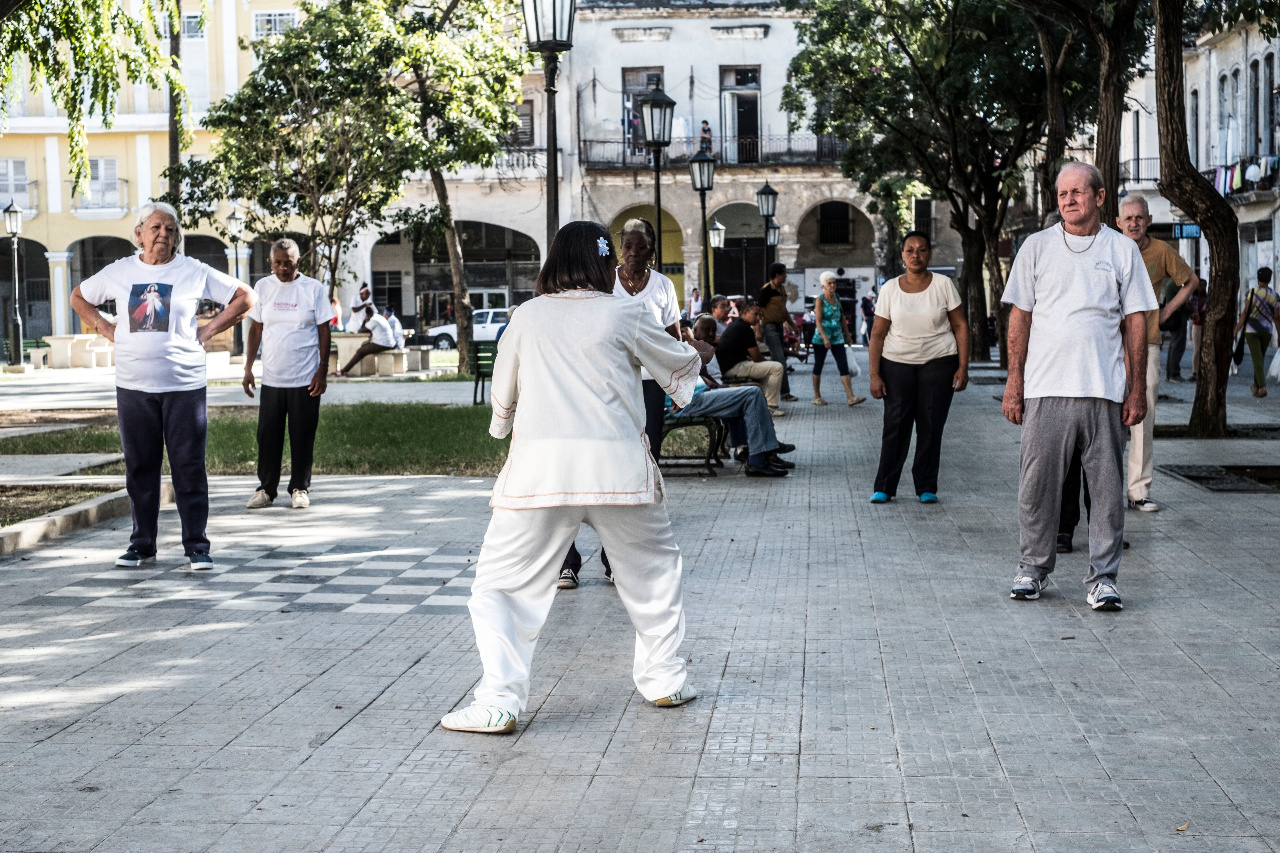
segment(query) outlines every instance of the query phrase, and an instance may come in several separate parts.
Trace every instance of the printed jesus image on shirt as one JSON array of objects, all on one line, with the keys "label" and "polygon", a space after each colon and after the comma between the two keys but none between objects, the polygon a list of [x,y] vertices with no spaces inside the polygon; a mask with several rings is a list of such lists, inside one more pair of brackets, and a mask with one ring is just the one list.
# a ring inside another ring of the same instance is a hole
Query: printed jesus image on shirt
[{"label": "printed jesus image on shirt", "polygon": [[132,285],[128,308],[130,323],[130,332],[169,332],[169,313],[172,285],[161,283],[148,283]]}]

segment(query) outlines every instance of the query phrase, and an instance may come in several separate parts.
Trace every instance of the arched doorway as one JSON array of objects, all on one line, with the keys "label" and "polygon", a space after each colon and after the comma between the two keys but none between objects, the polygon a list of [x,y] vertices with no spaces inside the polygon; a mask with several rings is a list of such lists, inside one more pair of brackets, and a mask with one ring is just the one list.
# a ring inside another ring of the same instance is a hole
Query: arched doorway
[{"label": "arched doorway", "polygon": [[[660,231],[663,264],[660,271],[672,280],[676,292],[683,304],[684,284],[684,241],[683,232],[679,223],[665,207],[662,212],[662,225]],[[654,213],[656,209],[651,205],[643,205],[629,208],[618,214],[608,228],[620,250],[621,231],[627,220],[635,218],[645,219],[656,226]]]},{"label": "arched doorway", "polygon": [[805,213],[797,225],[797,268],[804,271],[805,297],[814,297],[821,292],[820,275],[828,269],[837,275],[837,290],[842,304],[851,318],[860,317],[856,310],[858,300],[875,286],[877,275],[874,246],[875,236],[874,225],[866,214],[854,205],[843,200],[833,200],[820,203]]},{"label": "arched doorway", "polygon": [[714,293],[729,296],[757,296],[765,280],[767,268],[776,259],[776,250],[766,246],[764,231],[765,224],[755,204],[735,203],[718,209],[710,216],[711,222],[717,222],[725,228],[723,248],[712,250],[711,264]]},{"label": "arched doorway", "polygon": [[[118,237],[102,236],[94,236],[77,241],[67,248],[70,255],[68,263],[69,291],[74,289],[84,280],[96,274],[115,261],[132,256],[137,250],[130,241]],[[117,313],[114,300],[97,307],[113,316]],[[82,322],[77,322],[68,302],[67,310],[74,323],[84,334],[93,331],[83,327]]]},{"label": "arched doorway", "polygon": [[232,274],[231,266],[226,254],[227,245],[216,238],[204,235],[188,234],[184,238],[183,254],[200,261],[224,273]]},{"label": "arched doorway", "polygon": [[[534,296],[534,283],[540,268],[540,252],[536,241],[527,234],[497,224],[459,219],[456,223],[471,304],[475,310],[503,308],[526,301]],[[417,325],[422,328],[453,322],[453,279],[446,248],[441,235],[418,235],[406,231],[385,235],[373,249],[372,273],[402,271],[406,250],[412,261],[412,283],[418,317]]]},{"label": "arched doorway", "polygon": [[[36,339],[52,334],[52,316],[50,298],[50,278],[49,263],[45,256],[46,247],[40,243],[20,237],[18,243],[18,276],[20,307],[23,325],[22,336],[26,339]],[[0,241],[0,299],[6,343],[11,314],[14,289],[14,279],[12,249],[7,240]]]}]

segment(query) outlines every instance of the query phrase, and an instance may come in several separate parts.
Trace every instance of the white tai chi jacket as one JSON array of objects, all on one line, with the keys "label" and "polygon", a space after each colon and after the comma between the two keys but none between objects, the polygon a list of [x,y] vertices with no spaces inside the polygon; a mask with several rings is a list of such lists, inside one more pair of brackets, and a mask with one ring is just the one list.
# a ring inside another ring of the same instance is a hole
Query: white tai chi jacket
[{"label": "white tai chi jacket", "polygon": [[639,369],[644,366],[680,408],[690,402],[702,359],[690,345],[675,340],[656,322],[650,309],[640,302],[594,291],[570,291],[539,296],[519,307],[500,341],[493,373],[491,435],[501,439],[514,432],[509,455],[495,486],[490,506],[511,509],[580,505],[652,504],[658,500],[661,479],[644,435],[645,414]]}]

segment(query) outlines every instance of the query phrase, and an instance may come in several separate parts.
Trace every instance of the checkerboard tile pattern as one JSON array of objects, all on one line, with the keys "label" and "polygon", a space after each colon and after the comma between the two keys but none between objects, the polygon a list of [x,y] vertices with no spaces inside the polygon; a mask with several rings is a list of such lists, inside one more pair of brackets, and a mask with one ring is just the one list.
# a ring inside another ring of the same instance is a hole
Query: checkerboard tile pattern
[{"label": "checkerboard tile pattern", "polygon": [[222,550],[215,553],[216,568],[208,571],[194,571],[187,562],[161,561],[136,568],[114,568],[26,601],[25,605],[66,607],[215,609],[226,610],[387,614],[465,614],[479,549],[395,548],[376,550],[363,543],[358,546],[318,545],[313,548],[291,545],[270,550],[246,548]]}]

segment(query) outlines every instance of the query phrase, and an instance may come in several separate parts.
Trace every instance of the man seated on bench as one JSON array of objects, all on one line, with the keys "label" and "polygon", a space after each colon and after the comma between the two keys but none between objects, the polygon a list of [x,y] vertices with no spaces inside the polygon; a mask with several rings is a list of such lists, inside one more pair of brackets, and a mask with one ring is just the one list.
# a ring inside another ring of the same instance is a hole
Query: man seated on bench
[{"label": "man seated on bench", "polygon": [[[713,359],[702,367],[701,381],[695,388],[694,397],[688,406],[672,415],[677,419],[705,417],[723,419],[729,425],[731,435],[745,431],[747,448],[746,475],[753,477],[785,477],[788,468],[793,468],[794,464],[780,459],[778,454],[792,452],[796,447],[778,441],[763,393],[757,385],[725,387],[721,381],[719,367]],[[715,319],[706,316],[698,318],[693,327],[693,339],[713,345],[715,337]]]},{"label": "man seated on bench", "polygon": [[394,349],[396,344],[390,325],[384,317],[376,313],[374,308],[370,305],[365,307],[365,322],[359,327],[358,332],[370,332],[371,340],[363,342],[346,365],[337,370],[336,375],[340,377],[345,375],[365,357]]}]

